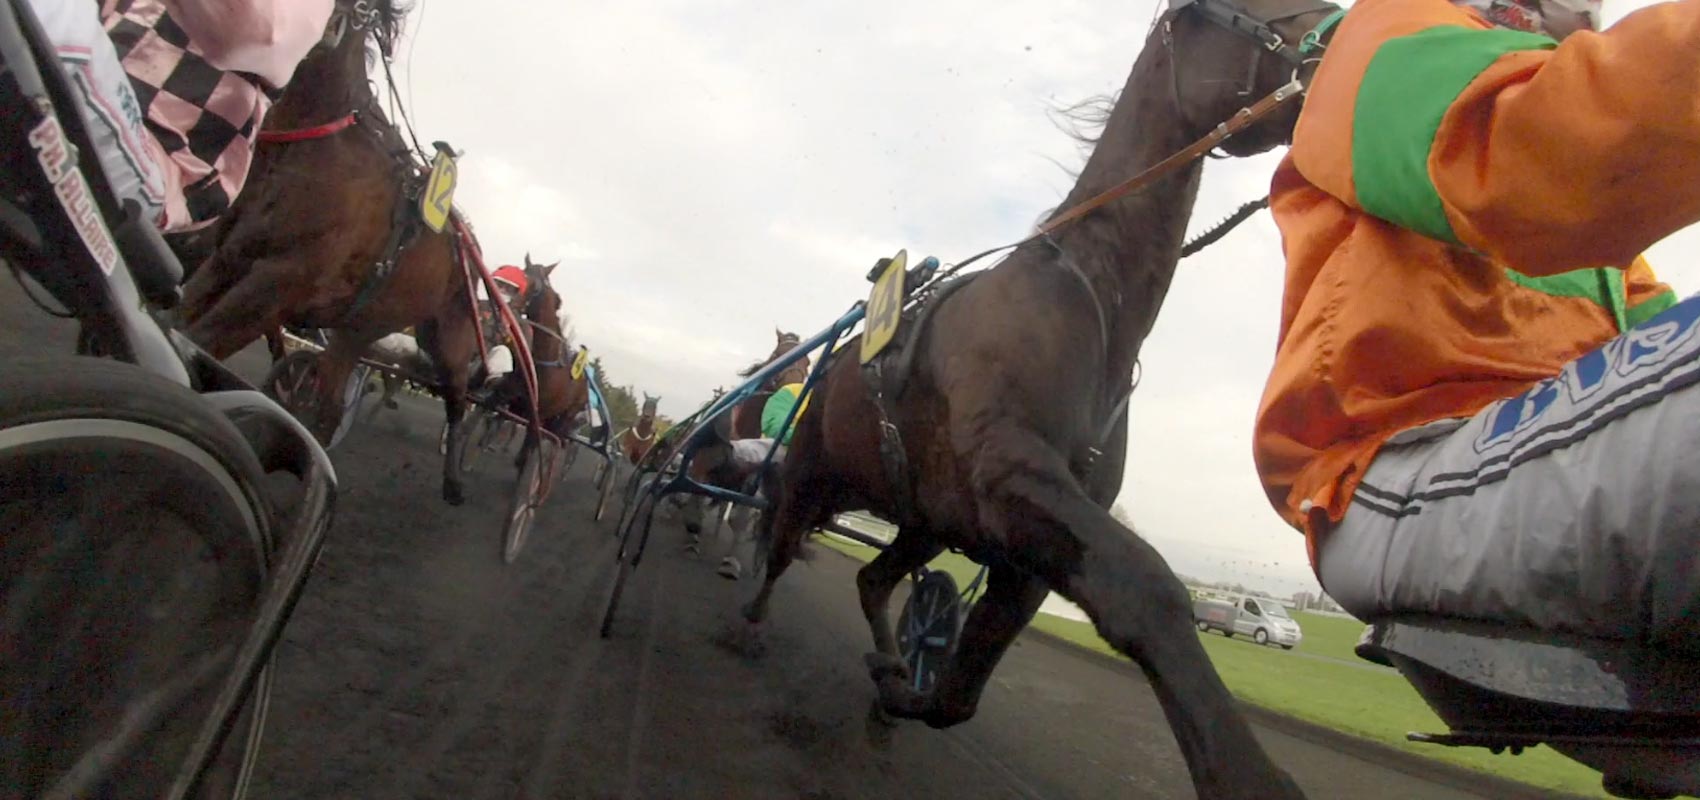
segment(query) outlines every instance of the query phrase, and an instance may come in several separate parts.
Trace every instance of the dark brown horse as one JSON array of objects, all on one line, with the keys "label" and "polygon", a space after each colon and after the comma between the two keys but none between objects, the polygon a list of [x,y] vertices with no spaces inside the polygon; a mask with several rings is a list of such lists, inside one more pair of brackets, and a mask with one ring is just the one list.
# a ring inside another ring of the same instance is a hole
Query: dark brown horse
[{"label": "dark brown horse", "polygon": [[644,393],[643,400],[639,416],[632,427],[621,433],[618,443],[621,452],[628,462],[637,464],[655,442],[655,422],[659,398]]},{"label": "dark brown horse", "polygon": [[[1189,592],[1155,550],[1106,511],[1120,490],[1128,433],[1124,402],[1142,343],[1150,331],[1175,271],[1203,169],[1196,159],[1136,194],[1107,203],[1050,236],[1022,244],[1003,262],[945,298],[921,332],[905,387],[891,402],[890,420],[900,431],[906,469],[891,480],[880,456],[882,407],[874,401],[852,344],[829,366],[824,385],[799,425],[778,482],[766,583],[744,611],[752,623],[765,618],[774,582],[795,558],[801,538],[840,511],[868,509],[901,525],[895,541],[857,576],[876,651],[867,660],[885,712],[943,728],[971,719],[991,671],[1052,589],[1083,608],[1104,640],[1142,667],[1164,709],[1201,798],[1300,797],[1299,788],[1263,753],[1192,630]],[[1058,215],[1179,152],[1240,110],[1292,80],[1296,52],[1274,52],[1207,17],[1242,10],[1294,44],[1329,12],[1311,0],[1197,0],[1165,14],[1151,33],[1088,161]],[[950,546],[991,567],[989,587],[967,618],[959,643],[931,694],[911,690],[886,611],[893,587]],[[1228,153],[1246,156],[1286,141],[1298,114],[1293,102],[1228,141]]]},{"label": "dark brown horse", "polygon": [[[309,427],[324,441],[336,428],[343,385],[359,356],[379,337],[418,324],[420,346],[434,361],[449,427],[457,426],[464,414],[468,368],[477,352],[474,313],[452,226],[437,234],[421,224],[414,209],[421,169],[398,130],[383,116],[368,82],[368,39],[386,58],[402,28],[402,11],[390,0],[338,0],[332,24],[341,37],[322,44],[299,65],[288,90],[266,117],[267,134],[298,134],[285,141],[261,139],[248,185],[218,226],[214,252],[187,283],[183,311],[190,337],[217,357],[225,357],[285,324],[333,330],[327,349],[317,363],[317,397]],[[453,504],[462,502],[457,472],[459,461],[452,457],[445,461],[444,497]]]}]

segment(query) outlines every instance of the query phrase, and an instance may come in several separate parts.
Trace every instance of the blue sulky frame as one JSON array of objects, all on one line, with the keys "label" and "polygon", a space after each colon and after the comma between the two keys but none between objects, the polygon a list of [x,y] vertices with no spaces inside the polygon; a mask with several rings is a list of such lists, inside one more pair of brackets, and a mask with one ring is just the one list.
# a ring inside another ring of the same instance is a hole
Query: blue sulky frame
[{"label": "blue sulky frame", "polygon": [[588,449],[603,460],[593,481],[600,497],[592,519],[600,521],[604,514],[611,494],[616,472],[613,448],[613,425],[611,413],[600,385],[600,378],[594,366],[587,366],[587,381],[590,403],[600,416],[607,431],[600,444],[577,433],[568,433],[566,439]]},{"label": "blue sulky frame", "polygon": [[[664,465],[656,465],[656,478],[645,484],[642,479],[643,467],[633,477],[635,494],[627,500],[633,504],[622,516],[619,531],[621,542],[617,555],[617,572],[611,596],[600,629],[601,636],[606,638],[609,634],[627,577],[641,562],[649,540],[655,511],[660,500],[667,495],[685,493],[763,510],[767,509],[769,501],[757,495],[705,484],[691,478],[688,473],[692,459],[704,442],[701,434],[721,416],[756,393],[758,388],[808,354],[824,349],[827,355],[817,359],[781,429],[788,432],[795,423],[797,414],[818,383],[838,343],[864,318],[866,303],[859,301],[830,326],[756,372],[736,388],[717,398],[682,423],[690,426],[684,436],[676,467],[671,470]],[[769,449],[757,474],[764,474],[783,440],[781,434]],[[884,543],[846,529],[841,533],[878,548]],[[634,534],[641,526],[641,533],[634,542]]]}]

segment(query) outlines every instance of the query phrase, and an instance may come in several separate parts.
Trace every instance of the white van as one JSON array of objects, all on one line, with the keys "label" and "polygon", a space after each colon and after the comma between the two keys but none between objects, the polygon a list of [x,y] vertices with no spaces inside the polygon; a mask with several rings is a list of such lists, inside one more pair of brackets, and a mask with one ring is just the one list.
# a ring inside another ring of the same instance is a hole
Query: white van
[{"label": "white van", "polygon": [[1297,622],[1289,616],[1284,606],[1276,601],[1263,598],[1235,597],[1228,601],[1200,600],[1194,603],[1195,623],[1200,631],[1217,630],[1230,638],[1236,634],[1248,636],[1260,645],[1275,644],[1285,649],[1292,649],[1302,641],[1302,632]]}]

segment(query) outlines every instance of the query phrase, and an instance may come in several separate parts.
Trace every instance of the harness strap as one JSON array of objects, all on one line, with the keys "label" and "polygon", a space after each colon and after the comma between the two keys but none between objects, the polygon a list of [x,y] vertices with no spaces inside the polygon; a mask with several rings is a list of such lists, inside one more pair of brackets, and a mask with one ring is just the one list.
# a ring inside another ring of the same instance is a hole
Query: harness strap
[{"label": "harness strap", "polygon": [[341,326],[350,323],[372,300],[394,272],[398,263],[400,250],[411,242],[418,230],[418,218],[412,211],[412,193],[408,184],[404,182],[392,211],[390,232],[381,255],[337,325]]},{"label": "harness strap", "polygon": [[919,523],[901,432],[891,420],[892,410],[891,398],[885,388],[884,365],[890,353],[881,353],[862,367],[863,376],[875,408],[880,435],[879,450],[888,485],[892,491],[899,527],[913,527]]},{"label": "harness strap", "polygon": [[358,111],[352,111],[343,117],[328,123],[306,128],[277,131],[261,131],[258,135],[258,141],[265,143],[291,143],[326,138],[357,124],[358,120]]}]

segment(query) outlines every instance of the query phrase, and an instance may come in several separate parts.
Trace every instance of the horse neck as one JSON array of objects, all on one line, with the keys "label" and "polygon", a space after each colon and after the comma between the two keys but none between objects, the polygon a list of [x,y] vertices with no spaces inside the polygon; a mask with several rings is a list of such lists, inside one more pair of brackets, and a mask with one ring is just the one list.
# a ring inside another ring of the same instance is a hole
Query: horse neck
[{"label": "horse neck", "polygon": [[652,414],[645,414],[640,416],[634,425],[634,430],[639,437],[647,439],[653,432],[653,425],[654,419]]},{"label": "horse neck", "polygon": [[540,315],[527,315],[538,327],[549,332],[531,336],[531,348],[533,360],[538,362],[547,361],[562,361],[567,350],[561,332],[544,323],[544,319],[553,319],[556,315],[542,312]]},{"label": "horse neck", "polygon": [[298,66],[284,94],[268,113],[267,121],[273,128],[286,129],[320,125],[369,106],[373,100],[371,87],[367,79],[366,56],[367,33],[349,29],[335,49],[315,51]]},{"label": "horse neck", "polygon": [[[1197,194],[1202,165],[1196,161],[1141,191],[1117,200],[1054,234],[1053,239],[1092,281],[1109,323],[1109,363],[1119,374],[1129,372],[1172,282]],[[1168,47],[1155,35],[1148,39],[1081,175],[1058,212],[1085,201],[1152,166],[1190,144],[1196,137],[1176,106],[1176,89]]]}]

